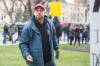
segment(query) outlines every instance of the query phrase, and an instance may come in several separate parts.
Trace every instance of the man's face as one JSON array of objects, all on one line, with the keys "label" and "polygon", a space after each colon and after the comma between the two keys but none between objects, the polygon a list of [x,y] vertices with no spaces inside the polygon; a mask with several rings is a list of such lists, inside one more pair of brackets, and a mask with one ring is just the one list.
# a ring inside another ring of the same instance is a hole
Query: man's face
[{"label": "man's face", "polygon": [[36,8],[38,9],[35,9],[34,13],[35,17],[39,20],[43,18],[45,13],[44,9],[40,7]]}]

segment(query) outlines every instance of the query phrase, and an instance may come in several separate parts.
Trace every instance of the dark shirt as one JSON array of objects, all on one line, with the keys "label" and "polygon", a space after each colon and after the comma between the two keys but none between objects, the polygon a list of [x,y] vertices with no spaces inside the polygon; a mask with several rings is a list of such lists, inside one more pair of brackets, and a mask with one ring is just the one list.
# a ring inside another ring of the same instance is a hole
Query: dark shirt
[{"label": "dark shirt", "polygon": [[44,24],[40,24],[37,20],[33,21],[35,22],[35,24],[39,31],[41,35],[42,41],[42,45],[43,55],[44,61],[45,63],[50,61],[51,59],[51,50],[49,40],[49,36],[47,31],[48,29],[47,25],[47,21],[45,19],[43,23]]},{"label": "dark shirt", "polygon": [[80,29],[78,28],[76,28],[75,33],[75,37],[80,37]]},{"label": "dark shirt", "polygon": [[8,28],[10,28],[6,25],[4,25],[4,32],[7,33],[8,33]]}]

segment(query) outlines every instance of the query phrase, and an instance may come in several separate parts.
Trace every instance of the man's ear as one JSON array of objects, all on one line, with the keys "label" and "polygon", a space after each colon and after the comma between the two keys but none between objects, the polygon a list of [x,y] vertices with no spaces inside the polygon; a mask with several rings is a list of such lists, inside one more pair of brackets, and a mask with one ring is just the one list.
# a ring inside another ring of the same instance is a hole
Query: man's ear
[{"label": "man's ear", "polygon": [[34,10],[33,13],[33,15],[36,15],[36,10]]}]

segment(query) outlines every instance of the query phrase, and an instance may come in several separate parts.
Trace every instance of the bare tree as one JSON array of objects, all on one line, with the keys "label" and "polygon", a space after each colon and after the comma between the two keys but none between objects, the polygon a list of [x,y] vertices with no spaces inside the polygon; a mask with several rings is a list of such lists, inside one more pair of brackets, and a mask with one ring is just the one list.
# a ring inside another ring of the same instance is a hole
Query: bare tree
[{"label": "bare tree", "polygon": [[13,10],[12,11],[13,7],[10,11],[8,8],[5,0],[2,0],[7,12],[7,13],[9,16],[12,22],[12,14],[11,14]]},{"label": "bare tree", "polygon": [[[6,13],[6,15],[8,15],[10,19],[10,22],[12,23],[17,21],[25,21],[28,20],[32,16],[33,9],[34,7],[37,3],[41,3],[44,4],[46,2],[46,0],[9,0],[9,2],[8,2],[8,0],[7,1],[6,0],[0,0],[0,1],[2,1],[4,8],[3,10]],[[10,3],[10,7],[8,6],[8,3]],[[19,5],[20,7],[18,7]],[[19,3],[21,3],[19,4]],[[7,2],[8,2],[8,3]],[[23,8],[22,8],[23,7]],[[24,11],[23,11],[24,10]]]},{"label": "bare tree", "polygon": [[[4,10],[6,13],[6,15],[8,15],[10,19],[11,24],[12,23],[15,22],[19,20],[21,20],[21,16],[23,18],[22,16],[24,16],[23,13],[26,14],[31,13],[27,11],[29,10],[28,9],[27,5],[28,1],[22,0],[9,0],[8,4],[6,0],[2,0],[2,2],[5,8]],[[27,16],[29,15],[25,16],[25,19],[31,15]],[[21,10],[23,10],[22,6],[24,6],[24,11]],[[10,6],[7,5],[10,3]],[[20,1],[20,5],[19,3]],[[18,7],[19,6],[21,7]]]},{"label": "bare tree", "polygon": [[[9,0],[10,2],[8,3],[10,3],[10,7],[6,4],[8,4],[5,0],[2,0],[3,4],[5,8],[5,10],[3,10],[7,13],[5,14],[8,15],[10,19],[10,22],[13,23],[16,21],[14,20],[18,20],[14,18],[19,14],[15,14],[18,13],[18,12],[16,7],[17,6],[16,3],[17,0]],[[15,6],[15,5],[16,5],[16,6]]]}]

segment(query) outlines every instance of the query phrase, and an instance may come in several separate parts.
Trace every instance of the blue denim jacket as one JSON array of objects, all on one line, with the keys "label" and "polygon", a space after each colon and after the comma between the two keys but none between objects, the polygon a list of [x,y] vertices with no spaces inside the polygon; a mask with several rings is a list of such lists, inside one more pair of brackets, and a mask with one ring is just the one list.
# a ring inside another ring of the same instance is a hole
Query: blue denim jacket
[{"label": "blue denim jacket", "polygon": [[[33,61],[33,63],[28,61],[26,61],[29,66],[46,66],[44,65],[43,56],[42,46],[41,42],[42,44],[41,39],[41,35],[37,27],[35,26],[34,21],[34,17],[32,17],[32,19],[27,22],[29,23],[26,23],[22,31],[22,33],[20,39],[19,47],[24,58],[28,55],[31,55],[33,58],[34,63]],[[46,16],[45,20],[46,18],[48,22],[47,21],[48,28],[49,40],[50,44],[49,42],[51,48],[52,56],[50,63],[52,66],[55,66],[54,60],[54,56],[53,49],[57,49],[59,47],[57,41],[57,39],[55,33],[55,29],[53,24]]]}]

